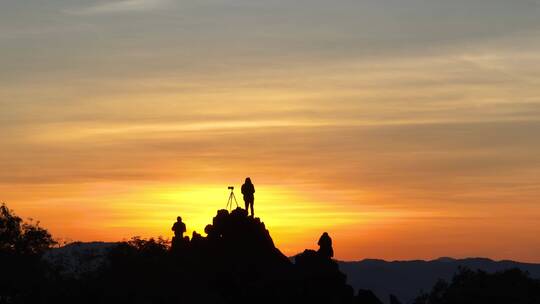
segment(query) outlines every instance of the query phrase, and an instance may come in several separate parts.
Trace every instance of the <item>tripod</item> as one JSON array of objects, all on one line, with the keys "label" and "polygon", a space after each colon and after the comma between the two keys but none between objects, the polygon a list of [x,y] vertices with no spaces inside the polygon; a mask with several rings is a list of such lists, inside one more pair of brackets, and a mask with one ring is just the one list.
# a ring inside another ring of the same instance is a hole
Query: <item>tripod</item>
[{"label": "tripod", "polygon": [[227,188],[231,190],[227,203],[226,208],[228,210],[232,210],[233,206],[233,199],[238,209],[239,206],[237,202],[236,198],[233,191],[235,189],[232,187]]}]

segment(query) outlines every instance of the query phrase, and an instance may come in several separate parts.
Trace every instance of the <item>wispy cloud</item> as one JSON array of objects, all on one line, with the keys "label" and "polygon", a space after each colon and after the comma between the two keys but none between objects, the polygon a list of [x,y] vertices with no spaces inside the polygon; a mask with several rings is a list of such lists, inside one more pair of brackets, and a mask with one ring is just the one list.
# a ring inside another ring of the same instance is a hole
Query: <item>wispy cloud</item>
[{"label": "wispy cloud", "polygon": [[163,7],[170,2],[167,0],[123,0],[121,1],[112,1],[104,3],[101,3],[86,7],[74,9],[67,10],[66,13],[77,14],[102,14],[113,13],[126,12],[143,11],[157,9]]}]

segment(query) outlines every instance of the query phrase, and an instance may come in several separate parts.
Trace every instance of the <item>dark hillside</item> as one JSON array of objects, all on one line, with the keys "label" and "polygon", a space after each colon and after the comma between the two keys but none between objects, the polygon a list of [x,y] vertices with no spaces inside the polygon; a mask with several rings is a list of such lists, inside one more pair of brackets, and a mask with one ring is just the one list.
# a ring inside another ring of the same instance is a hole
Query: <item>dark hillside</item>
[{"label": "dark hillside", "polygon": [[432,261],[424,261],[420,260],[412,261],[394,261],[390,262],[381,260],[368,259],[356,262],[339,262],[340,268],[347,276],[349,284],[356,289],[365,288],[373,290],[378,297],[386,302],[390,294],[394,294],[405,302],[410,300],[417,296],[420,291],[429,291],[438,279],[451,280],[454,274],[458,272],[459,267],[465,267],[474,270],[481,270],[492,273],[509,269],[516,268],[529,272],[532,278],[540,278],[540,264],[521,263],[512,261],[495,261],[484,258],[455,259],[449,258],[440,258]]}]

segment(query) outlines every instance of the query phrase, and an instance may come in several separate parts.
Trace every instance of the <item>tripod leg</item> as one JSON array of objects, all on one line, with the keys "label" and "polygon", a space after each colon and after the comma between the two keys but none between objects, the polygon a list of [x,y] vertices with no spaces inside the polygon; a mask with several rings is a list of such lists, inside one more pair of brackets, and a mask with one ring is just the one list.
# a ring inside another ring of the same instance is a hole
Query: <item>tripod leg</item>
[{"label": "tripod leg", "polygon": [[[232,199],[233,197],[236,204],[237,208],[239,207],[238,203],[234,194],[233,192],[232,195]],[[231,200],[231,204],[232,206],[232,202]]]},{"label": "tripod leg", "polygon": [[233,198],[236,202],[236,199],[233,192],[231,192],[228,199],[227,205],[227,209],[230,211],[232,211],[233,205],[232,206]]}]

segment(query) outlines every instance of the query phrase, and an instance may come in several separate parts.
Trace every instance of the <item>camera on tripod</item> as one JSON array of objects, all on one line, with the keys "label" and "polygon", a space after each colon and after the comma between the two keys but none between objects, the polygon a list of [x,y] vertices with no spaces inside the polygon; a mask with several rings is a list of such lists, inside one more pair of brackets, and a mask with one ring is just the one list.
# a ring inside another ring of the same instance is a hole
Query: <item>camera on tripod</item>
[{"label": "camera on tripod", "polygon": [[233,207],[233,200],[236,205],[237,209],[239,207],[235,196],[233,190],[234,192],[234,186],[228,186],[228,190],[232,191],[230,192],[226,207],[227,210],[232,211]]}]

